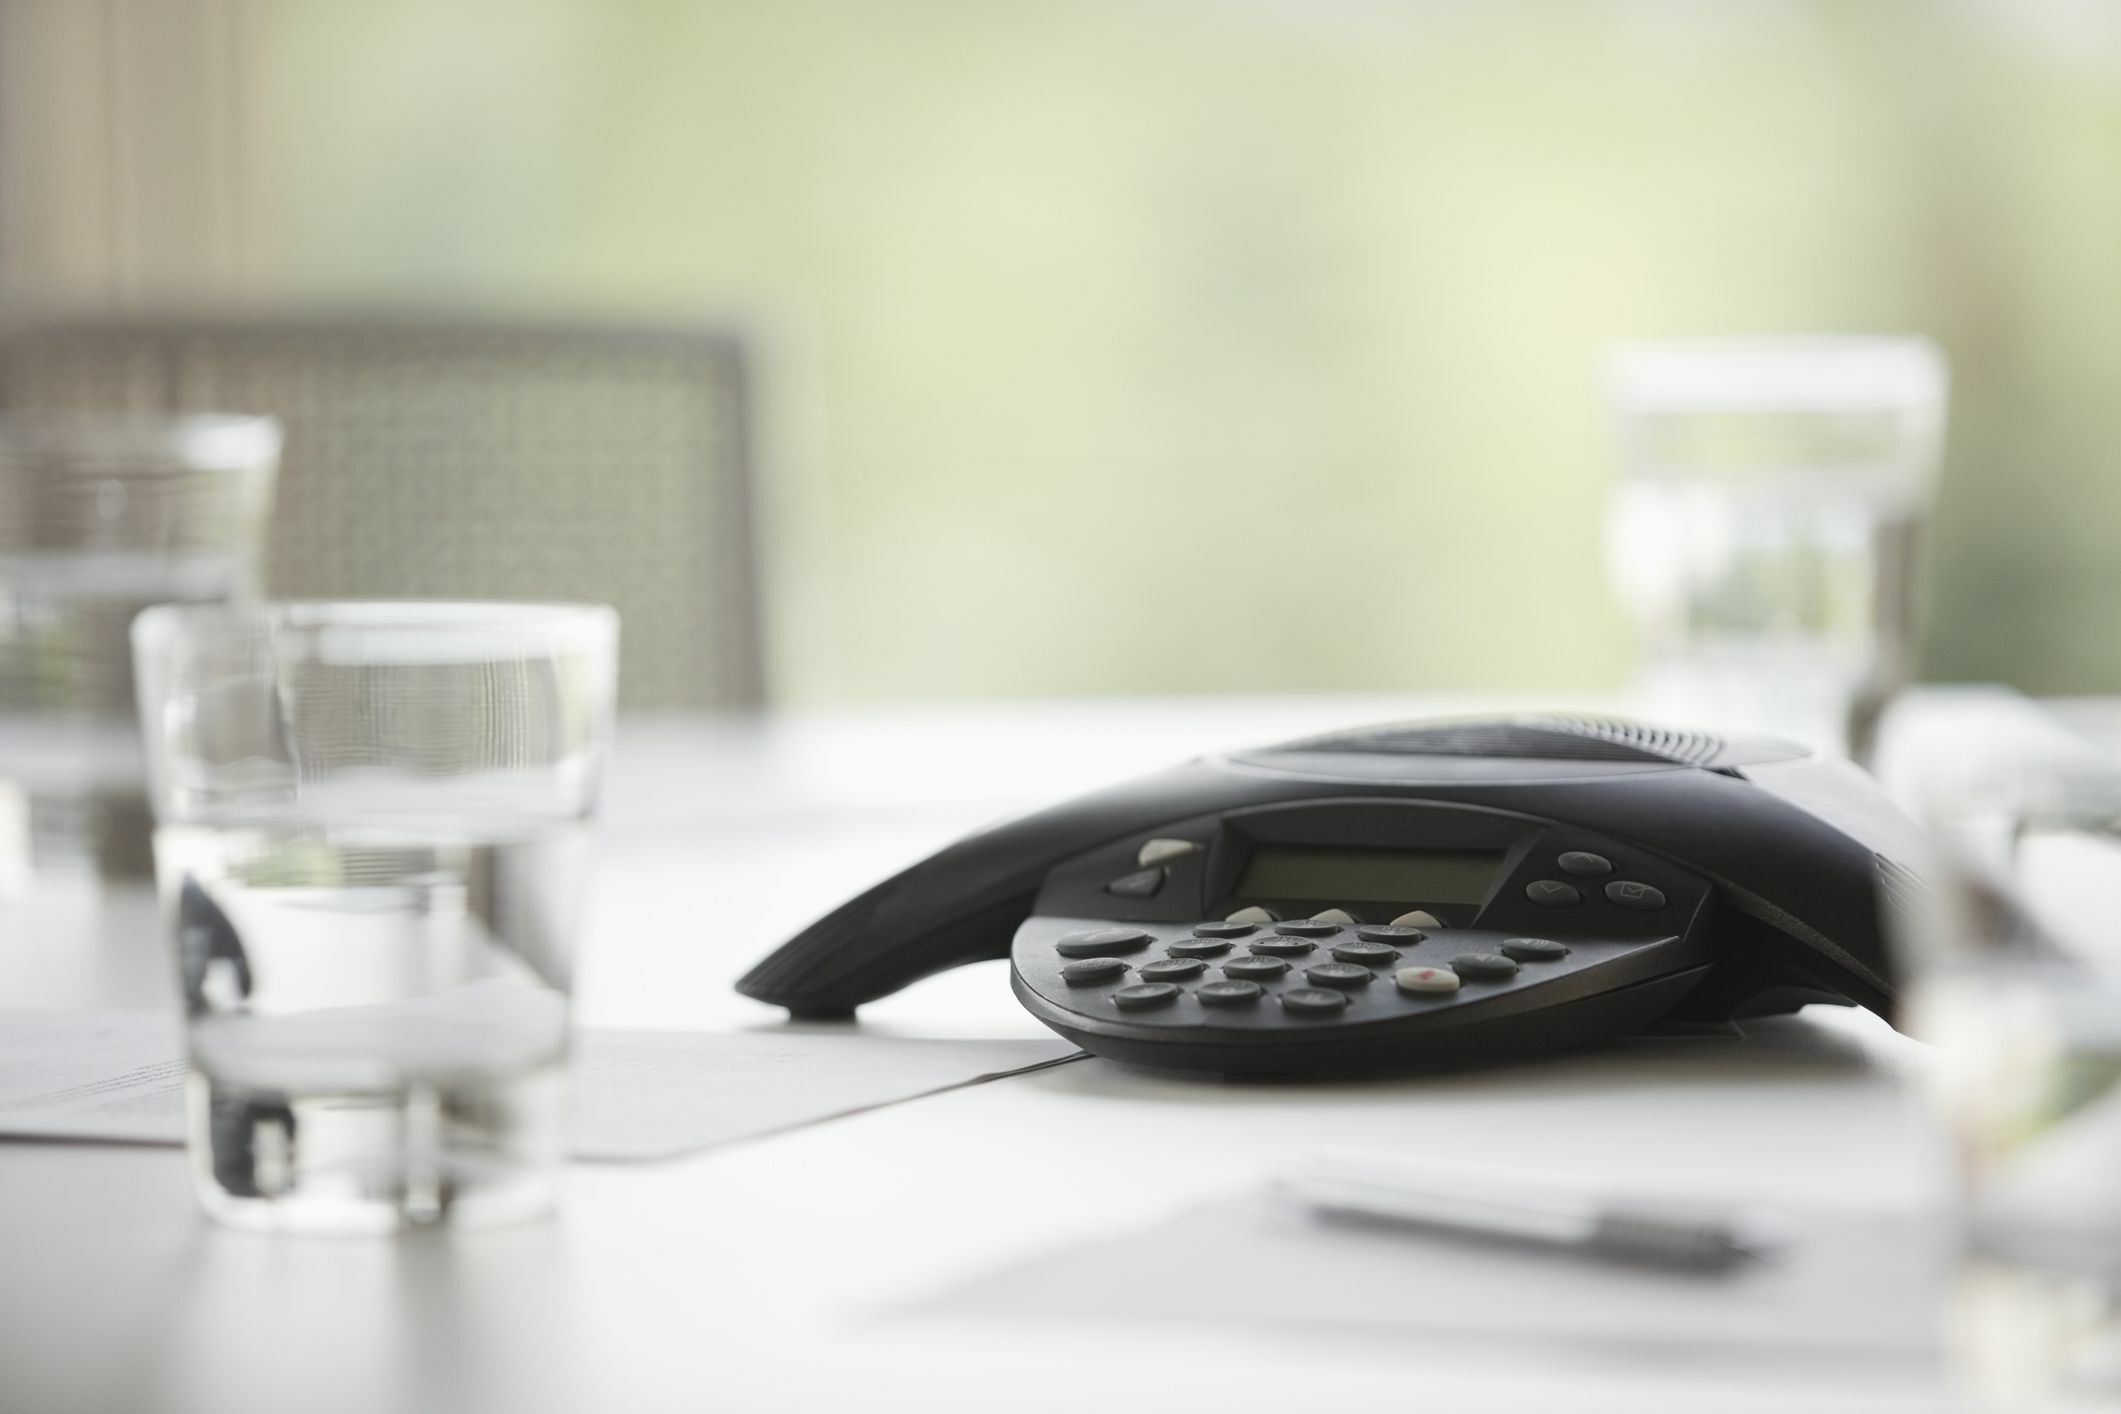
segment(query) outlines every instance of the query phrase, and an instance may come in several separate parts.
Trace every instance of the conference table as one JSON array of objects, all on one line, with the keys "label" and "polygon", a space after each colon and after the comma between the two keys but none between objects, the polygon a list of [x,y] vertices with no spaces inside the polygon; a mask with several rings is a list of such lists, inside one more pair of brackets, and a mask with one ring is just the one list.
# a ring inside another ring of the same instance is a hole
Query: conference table
[{"label": "conference table", "polygon": [[[1457,1282],[1313,1270],[1303,1282],[1245,1268],[1249,1253],[1289,1253],[1302,1234],[1266,1243],[1243,1221],[1269,1178],[1323,1149],[1358,1149],[1558,1175],[1593,1188],[1817,1207],[1861,1228],[1935,1212],[1941,1166],[1909,1084],[1923,1051],[1867,1012],[1814,1008],[1726,1033],[1656,1038],[1495,1070],[1334,1084],[1225,1083],[1080,1060],[658,1163],[570,1165],[557,1217],[514,1227],[373,1239],[276,1237],[221,1230],[197,1213],[181,1150],[141,1145],[0,1141],[0,1409],[149,1411],[1028,1410],[1424,1408],[1439,1410],[1933,1410],[1943,1399],[1933,1361],[1818,1358],[1766,1346],[1742,1356],[1660,1340],[1560,1341],[1527,1313],[1550,1280],[1595,1293],[1606,1278],[1564,1255],[1525,1260],[1519,1284],[1461,1297]],[[846,896],[985,822],[1202,752],[1468,703],[1292,698],[912,708],[750,718],[624,720],[614,754],[576,997],[584,1025],[714,1032],[787,1025],[730,985],[765,950]],[[169,1009],[173,998],[146,890],[115,885],[42,931],[0,942],[0,1002],[12,1007]],[[858,1026],[881,1036],[1043,1037],[1011,997],[1002,963],[942,974],[863,1010]],[[1425,1331],[1424,1310],[1455,1318]]]}]

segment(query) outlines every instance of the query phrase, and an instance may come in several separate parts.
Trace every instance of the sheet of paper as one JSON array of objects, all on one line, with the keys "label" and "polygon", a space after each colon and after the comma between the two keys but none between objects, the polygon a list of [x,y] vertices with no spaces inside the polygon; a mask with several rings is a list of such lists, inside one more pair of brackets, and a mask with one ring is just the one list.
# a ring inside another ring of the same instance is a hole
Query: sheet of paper
[{"label": "sheet of paper", "polygon": [[1200,1322],[1200,1334],[1320,1345],[1350,1340],[1369,1348],[1492,1350],[1501,1358],[1657,1360],[1757,1367],[1764,1377],[1789,1369],[1909,1379],[1933,1362],[1935,1303],[1944,1270],[1940,1226],[1917,1215],[1809,1207],[1774,1212],[1787,1241],[1771,1256],[1722,1273],[1676,1272],[1429,1231],[1326,1220],[1262,1194],[1215,1200],[990,1272],[902,1314],[1089,1323],[1128,1319],[1153,1310],[1164,1338],[1183,1345],[1188,1323]]},{"label": "sheet of paper", "polygon": [[[1050,1065],[1081,1054],[1061,1039],[943,1040],[875,1036],[843,1027],[790,1027],[718,1034],[588,1029],[575,1036],[572,1151],[578,1158],[640,1161],[673,1156]],[[157,1013],[0,1011],[0,1136],[162,1144],[182,1143],[184,1067],[180,1024]]]},{"label": "sheet of paper", "polygon": [[157,1013],[0,1011],[0,1135],[161,1144],[183,1142],[183,1098],[186,1069],[178,1019]]},{"label": "sheet of paper", "polygon": [[577,1157],[613,1160],[652,1159],[758,1136],[1052,1065],[1084,1054],[1062,1039],[936,1040],[869,1035],[842,1027],[792,1027],[716,1034],[592,1029],[578,1034],[574,1075],[573,1151]]}]

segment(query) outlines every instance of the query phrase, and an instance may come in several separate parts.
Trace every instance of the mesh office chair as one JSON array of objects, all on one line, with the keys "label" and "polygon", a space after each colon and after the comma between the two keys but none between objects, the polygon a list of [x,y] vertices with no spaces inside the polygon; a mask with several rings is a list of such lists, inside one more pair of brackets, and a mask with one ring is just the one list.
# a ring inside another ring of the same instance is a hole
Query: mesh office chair
[{"label": "mesh office chair", "polygon": [[269,412],[284,420],[286,439],[266,574],[269,592],[284,598],[422,597],[597,600],[623,615],[621,702],[629,708],[678,709],[755,706],[763,697],[742,347],[715,334],[564,327],[450,327],[415,321],[51,324],[0,331],[0,408]]}]

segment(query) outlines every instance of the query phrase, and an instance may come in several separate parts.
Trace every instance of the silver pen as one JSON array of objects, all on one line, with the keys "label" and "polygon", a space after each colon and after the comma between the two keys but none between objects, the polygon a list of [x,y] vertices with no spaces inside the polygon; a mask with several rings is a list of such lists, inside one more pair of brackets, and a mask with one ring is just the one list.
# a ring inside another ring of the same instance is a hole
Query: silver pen
[{"label": "silver pen", "polygon": [[1586,1201],[1506,1199],[1377,1181],[1305,1174],[1276,1181],[1274,1195],[1330,1218],[1424,1229],[1572,1252],[1598,1259],[1704,1272],[1725,1270],[1767,1254],[1762,1240],[1743,1234],[1729,1221],[1656,1211],[1645,1205],[1608,1205]]}]

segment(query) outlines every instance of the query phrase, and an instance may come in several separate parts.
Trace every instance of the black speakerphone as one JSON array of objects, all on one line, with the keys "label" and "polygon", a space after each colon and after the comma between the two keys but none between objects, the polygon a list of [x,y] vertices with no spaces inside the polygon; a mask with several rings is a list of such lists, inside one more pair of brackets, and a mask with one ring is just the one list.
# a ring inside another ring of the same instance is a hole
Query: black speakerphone
[{"label": "black speakerphone", "polygon": [[1916,831],[1858,768],[1778,741],[1728,739],[1604,718],[1552,715],[1386,725],[1207,758],[1072,801],[964,839],[841,906],[756,965],[738,990],[806,1017],[842,1016],[925,975],[976,960],[1009,957],[1015,994],[1039,1020],[1090,1051],[1127,1062],[1243,1074],[1342,1074],[1506,1059],[1623,1036],[1665,1021],[1721,1021],[1827,1001],[1888,1011],[1895,991],[1880,913],[1915,887]]}]

